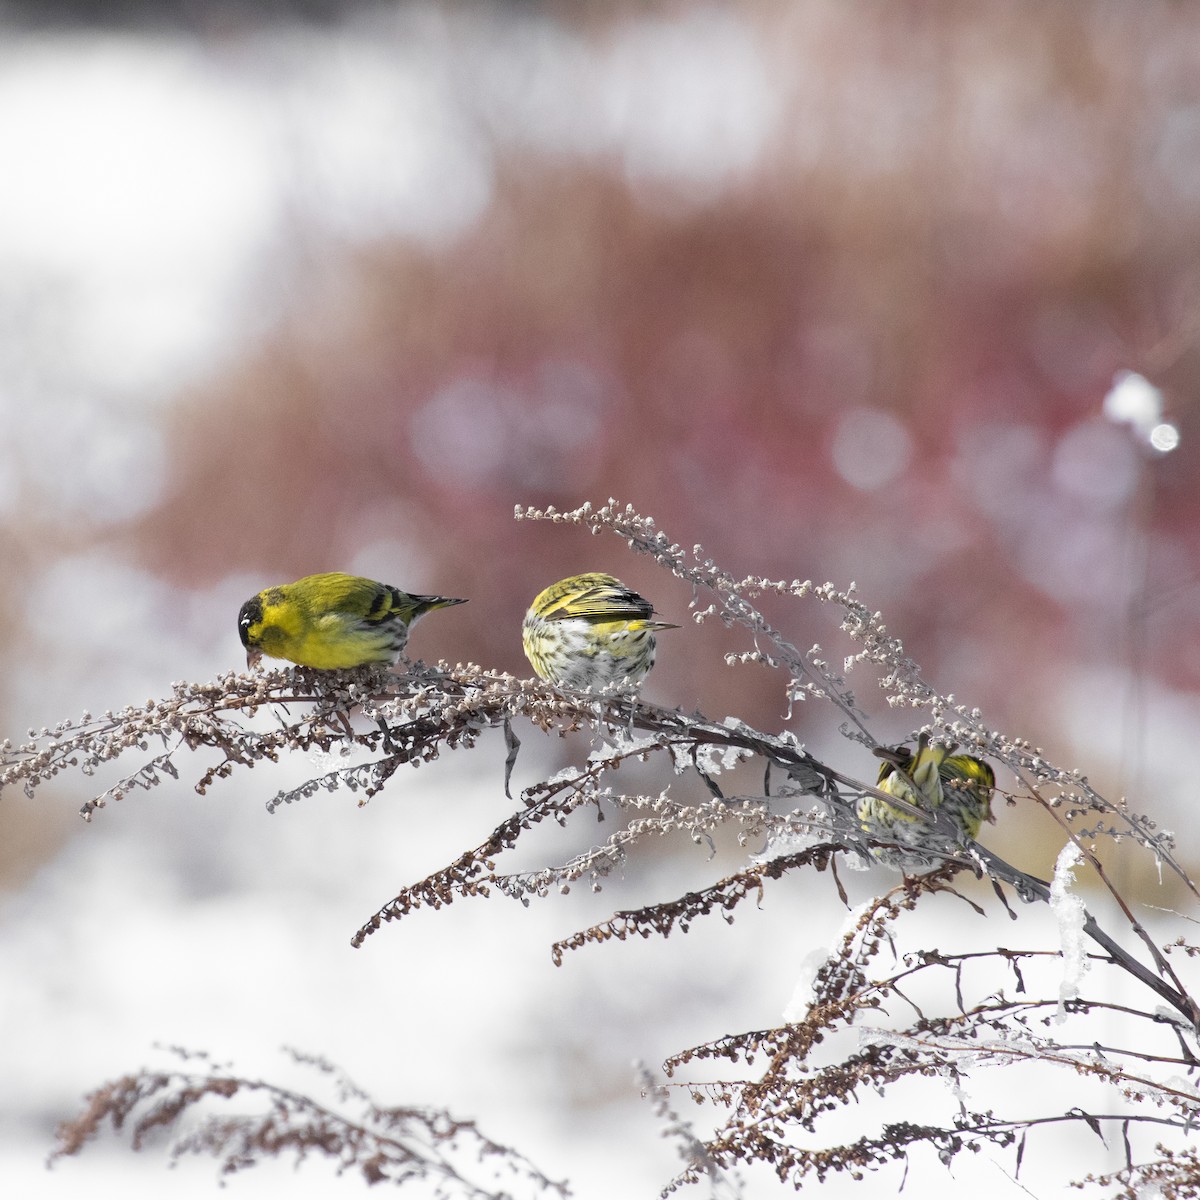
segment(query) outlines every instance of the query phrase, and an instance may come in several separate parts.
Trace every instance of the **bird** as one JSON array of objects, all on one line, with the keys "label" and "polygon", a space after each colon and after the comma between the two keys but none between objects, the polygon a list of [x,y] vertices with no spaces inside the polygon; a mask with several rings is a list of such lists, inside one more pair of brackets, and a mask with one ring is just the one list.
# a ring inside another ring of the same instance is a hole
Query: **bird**
[{"label": "bird", "polygon": [[935,826],[877,796],[865,793],[859,800],[856,812],[864,832],[897,844],[903,849],[879,848],[874,853],[882,862],[908,870],[933,865],[977,838],[984,821],[992,821],[991,800],[996,777],[990,764],[973,756],[953,753],[954,746],[930,744],[927,735],[920,736],[915,754],[906,747],[879,752],[883,759],[877,781],[877,789],[943,820]]},{"label": "bird", "polygon": [[345,669],[370,664],[394,664],[403,652],[412,626],[429,611],[467,602],[462,599],[430,595],[412,595],[390,585],[357,576],[334,572],[305,576],[297,581],[263,590],[242,604],[238,617],[238,633],[247,652],[247,667],[253,667],[264,655],[319,669]]},{"label": "bird", "polygon": [[638,685],[655,665],[656,632],[679,626],[656,620],[652,604],[612,575],[595,572],[570,576],[544,589],[535,597],[524,618],[521,636],[525,653],[538,677],[565,688],[580,690],[596,689],[611,683]]}]

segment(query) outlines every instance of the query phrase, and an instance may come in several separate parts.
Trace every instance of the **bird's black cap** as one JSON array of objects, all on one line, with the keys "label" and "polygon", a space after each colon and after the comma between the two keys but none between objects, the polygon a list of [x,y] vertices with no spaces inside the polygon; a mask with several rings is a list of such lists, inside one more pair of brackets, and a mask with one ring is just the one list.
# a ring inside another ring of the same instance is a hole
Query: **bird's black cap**
[{"label": "bird's black cap", "polygon": [[249,632],[250,627],[261,622],[263,618],[263,605],[261,596],[255,596],[244,603],[239,612],[238,621],[238,632],[244,647],[250,649]]}]

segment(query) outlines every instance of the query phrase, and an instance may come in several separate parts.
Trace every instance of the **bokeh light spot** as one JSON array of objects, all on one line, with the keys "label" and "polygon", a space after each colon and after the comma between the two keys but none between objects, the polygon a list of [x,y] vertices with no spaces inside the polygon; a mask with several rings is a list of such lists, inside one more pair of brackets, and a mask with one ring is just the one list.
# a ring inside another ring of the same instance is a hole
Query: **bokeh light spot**
[{"label": "bokeh light spot", "polygon": [[1149,441],[1152,448],[1161,453],[1168,453],[1176,449],[1180,441],[1180,434],[1178,429],[1175,425],[1168,423],[1161,423],[1152,429],[1149,436]]},{"label": "bokeh light spot", "polygon": [[888,485],[904,472],[912,456],[912,438],[903,423],[890,413],[878,409],[863,407],[848,411],[839,420],[831,450],[834,467],[844,480],[852,486],[865,491],[872,491]]},{"label": "bokeh light spot", "polygon": [[1110,424],[1098,419],[1082,422],[1066,432],[1056,445],[1052,465],[1052,477],[1059,490],[1094,505],[1113,507],[1125,502],[1135,489],[1139,467],[1138,457],[1133,443]]},{"label": "bokeh light spot", "polygon": [[412,418],[413,451],[431,473],[472,486],[517,477],[527,486],[554,486],[582,482],[580,473],[611,406],[611,385],[588,365],[569,358],[548,358],[515,382],[491,379],[478,372],[458,376],[436,392]]},{"label": "bokeh light spot", "polygon": [[1154,427],[1161,419],[1163,408],[1163,396],[1161,391],[1138,373],[1123,370],[1115,373],[1112,385],[1103,402],[1103,414],[1114,422],[1129,423],[1144,432]]},{"label": "bokeh light spot", "polygon": [[479,483],[496,474],[502,463],[506,444],[505,412],[520,408],[519,399],[509,387],[474,376],[459,376],[438,390],[414,417],[412,431],[413,449],[432,475],[467,484]]}]

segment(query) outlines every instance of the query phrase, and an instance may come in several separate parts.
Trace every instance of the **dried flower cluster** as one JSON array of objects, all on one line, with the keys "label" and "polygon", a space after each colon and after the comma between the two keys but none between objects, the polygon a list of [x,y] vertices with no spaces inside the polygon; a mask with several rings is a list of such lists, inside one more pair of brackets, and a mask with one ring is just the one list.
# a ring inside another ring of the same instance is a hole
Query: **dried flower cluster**
[{"label": "dried flower cluster", "polygon": [[[518,508],[517,519],[566,523],[617,536],[692,586],[695,620],[717,619],[748,634],[753,648],[730,659],[761,662],[784,673],[788,698],[834,704],[848,739],[876,750],[866,714],[845,679],[859,664],[872,664],[887,702],[919,712],[922,732],[1008,770],[1010,802],[1042,807],[1058,823],[1066,849],[1054,882],[1037,879],[975,843],[963,844],[939,816],[911,812],[929,825],[935,870],[900,882],[857,913],[813,980],[808,1010],[796,1021],[683,1050],[665,1064],[670,1083],[645,1085],[685,1151],[686,1166],[667,1191],[706,1177],[732,1187],[741,1167],[767,1167],[792,1184],[846,1170],[854,1176],[927,1148],[946,1164],[963,1150],[1010,1146],[1016,1169],[1040,1126],[1074,1122],[1125,1140],[1126,1167],[1085,1181],[1126,1197],[1151,1184],[1166,1197],[1200,1197],[1200,1177],[1189,1139],[1200,1113],[1196,1055],[1200,1008],[1181,967],[1197,950],[1184,940],[1157,946],[1094,852],[1102,841],[1123,841],[1200,894],[1174,856],[1171,836],[1125,806],[1099,796],[1080,772],[1057,769],[1030,743],[989,730],[978,712],[932,690],[883,623],[848,590],[799,580],[733,579],[696,548],[685,550],[632,510],[610,503],[566,513]],[[890,845],[858,823],[855,804],[877,788],[814,759],[792,736],[656,706],[622,690],[578,694],[478,667],[440,664],[403,673],[282,671],[224,677],[209,685],[177,684],[170,698],[36,732],[22,745],[5,744],[0,786],[32,789],[70,767],[91,776],[132,754],[156,752],[84,804],[85,818],[131,791],[178,775],[183,750],[201,753],[197,791],[255,762],[313,748],[347,757],[343,766],[272,798],[270,808],[344,786],[367,800],[381,792],[401,766],[433,761],[445,749],[470,749],[484,730],[503,729],[508,750],[503,786],[507,795],[524,725],[559,735],[582,730],[592,741],[586,760],[523,790],[514,812],[443,868],[402,888],[354,934],[354,945],[416,909],[499,894],[527,903],[583,881],[595,889],[645,841],[681,832],[703,847],[721,827],[768,849],[734,874],[681,896],[611,917],[554,945],[555,960],[591,942],[685,932],[695,921],[765,895],[772,880],[807,870],[825,872],[845,901],[837,864],[860,865]],[[952,885],[962,871],[990,878],[1000,910],[1016,920],[1024,903],[1049,903],[1060,923],[1062,954],[987,945],[964,955],[904,946],[909,914],[936,892],[979,907]],[[329,1131],[324,1114],[271,1092],[278,1109],[269,1139],[244,1125],[181,1144],[225,1156],[226,1165],[287,1150],[322,1150],[347,1167],[397,1180],[414,1166],[377,1130],[361,1142]],[[134,1139],[204,1097],[268,1085],[171,1074],[125,1079],[98,1092],[90,1111],[64,1131],[62,1153],[74,1152],[106,1118],[119,1126],[141,1106]],[[1120,1105],[1002,1113],[970,1105],[964,1089],[996,1067],[1022,1064],[1067,1071],[1120,1097]],[[533,871],[504,872],[499,861],[543,821],[565,825],[580,808],[614,814],[613,833],[581,855]],[[818,645],[803,653],[767,621],[752,601],[766,592],[832,607],[848,646],[838,673]],[[913,1107],[888,1101],[923,1080],[948,1081],[962,1100],[940,1123],[902,1119]],[[1081,864],[1093,871],[1121,916],[1119,930],[1105,930],[1070,890],[1071,871]],[[822,1133],[827,1117],[851,1103],[879,1116],[877,1127],[848,1143]],[[716,1107],[716,1128],[701,1136],[674,1116],[666,1097],[671,1089]],[[613,783],[620,765],[634,760],[661,764],[661,791],[628,794]],[[751,794],[725,794],[730,771],[750,763],[763,784]],[[405,1119],[462,1139],[473,1127],[406,1112]],[[1103,1044],[1087,1023],[1117,1016],[1128,1036]],[[1119,975],[1136,982],[1141,1003],[1113,999]],[[908,998],[912,987],[940,998],[935,1011]],[[1153,1130],[1158,1145],[1137,1158],[1139,1131]],[[694,1078],[717,1062],[734,1069],[727,1078]],[[555,1187],[514,1157],[526,1183]],[[675,782],[682,775],[702,780],[701,799]]]},{"label": "dried flower cluster", "polygon": [[[399,1185],[423,1180],[436,1200],[510,1200],[515,1194],[568,1196],[565,1185],[550,1180],[513,1149],[486,1138],[472,1121],[458,1120],[441,1111],[419,1108],[381,1108],[345,1075],[323,1060],[291,1051],[293,1060],[314,1070],[333,1095],[327,1102],[266,1082],[246,1079],[201,1054],[172,1048],[185,1065],[157,1072],[146,1071],[111,1082],[90,1095],[88,1108],[78,1119],[62,1126],[55,1158],[76,1153],[107,1123],[118,1129],[130,1124],[133,1148],[140,1148],[159,1131],[174,1128],[185,1113],[199,1112],[200,1120],[190,1132],[173,1142],[172,1158],[201,1153],[218,1159],[222,1175],[232,1175],[263,1160],[290,1154],[299,1162],[314,1153],[334,1161],[338,1173],[356,1172],[370,1184],[388,1182]],[[208,1101],[233,1101],[262,1110],[252,1115],[217,1117],[204,1111]],[[503,1179],[503,1189],[472,1178],[480,1172]]]}]

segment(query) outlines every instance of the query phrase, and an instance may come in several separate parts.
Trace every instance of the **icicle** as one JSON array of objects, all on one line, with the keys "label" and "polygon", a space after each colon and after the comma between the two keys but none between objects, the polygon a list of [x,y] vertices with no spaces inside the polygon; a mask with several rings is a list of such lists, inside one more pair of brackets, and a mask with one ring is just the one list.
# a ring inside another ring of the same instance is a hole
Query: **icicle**
[{"label": "icicle", "polygon": [[1082,854],[1076,843],[1068,842],[1059,854],[1050,891],[1050,907],[1058,924],[1064,969],[1059,988],[1059,1005],[1054,1021],[1060,1024],[1066,1020],[1066,1003],[1079,997],[1082,977],[1088,966],[1084,943],[1085,907],[1081,898],[1071,892],[1074,881],[1074,870],[1082,860]]}]

